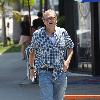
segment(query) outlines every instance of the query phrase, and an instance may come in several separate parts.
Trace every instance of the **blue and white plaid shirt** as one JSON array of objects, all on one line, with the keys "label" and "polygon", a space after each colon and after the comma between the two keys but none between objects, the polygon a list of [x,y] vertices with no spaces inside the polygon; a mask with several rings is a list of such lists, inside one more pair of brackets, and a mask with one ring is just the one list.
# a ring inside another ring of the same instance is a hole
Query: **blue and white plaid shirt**
[{"label": "blue and white plaid shirt", "polygon": [[67,48],[73,48],[74,46],[74,44],[71,39],[67,32],[64,28],[57,27],[55,28],[56,32],[55,30],[53,37],[54,36],[56,41],[55,41],[54,45],[47,34],[45,30],[45,27],[43,27],[33,33],[31,44],[29,47],[31,49],[27,49],[29,50],[34,49],[36,54],[35,55],[36,58],[35,63],[36,68],[48,67],[49,68],[54,68],[58,69],[63,67],[64,63],[64,55],[66,49],[67,51]]}]

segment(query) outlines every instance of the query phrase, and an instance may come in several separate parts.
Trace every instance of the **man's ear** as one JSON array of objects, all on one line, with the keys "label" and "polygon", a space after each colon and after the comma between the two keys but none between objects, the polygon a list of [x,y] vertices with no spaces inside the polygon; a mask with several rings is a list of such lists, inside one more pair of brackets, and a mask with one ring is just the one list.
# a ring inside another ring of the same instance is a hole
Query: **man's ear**
[{"label": "man's ear", "polygon": [[56,26],[57,24],[57,19],[56,21]]},{"label": "man's ear", "polygon": [[56,25],[57,23],[57,16],[56,18]]}]

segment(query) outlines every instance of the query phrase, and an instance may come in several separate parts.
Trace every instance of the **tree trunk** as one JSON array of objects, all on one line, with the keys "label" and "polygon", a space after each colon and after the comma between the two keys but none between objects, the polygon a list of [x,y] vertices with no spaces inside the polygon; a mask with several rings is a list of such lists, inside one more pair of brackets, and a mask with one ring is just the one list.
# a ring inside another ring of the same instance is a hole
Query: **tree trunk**
[{"label": "tree trunk", "polygon": [[3,10],[2,21],[2,27],[3,39],[3,45],[4,47],[7,46],[7,40],[6,35],[6,31],[5,18],[5,12]]},{"label": "tree trunk", "polygon": [[7,46],[7,40],[6,35],[6,31],[5,18],[5,10],[4,5],[5,3],[3,1],[2,6],[2,29],[3,41],[3,46]]}]

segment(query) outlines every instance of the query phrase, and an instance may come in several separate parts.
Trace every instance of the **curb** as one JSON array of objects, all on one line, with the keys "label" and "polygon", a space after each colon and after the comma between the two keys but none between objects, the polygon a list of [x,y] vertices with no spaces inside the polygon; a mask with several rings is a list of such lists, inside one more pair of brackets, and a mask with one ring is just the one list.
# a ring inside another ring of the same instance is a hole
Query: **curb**
[{"label": "curb", "polygon": [[91,100],[100,100],[100,95],[64,95],[64,100],[84,100],[82,99],[86,100],[89,99],[89,100],[93,99]]}]

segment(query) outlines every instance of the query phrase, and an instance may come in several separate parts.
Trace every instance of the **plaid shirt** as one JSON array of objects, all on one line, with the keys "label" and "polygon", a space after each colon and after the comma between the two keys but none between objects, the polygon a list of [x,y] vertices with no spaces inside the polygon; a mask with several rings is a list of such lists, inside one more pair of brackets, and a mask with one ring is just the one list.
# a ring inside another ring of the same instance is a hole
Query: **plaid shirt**
[{"label": "plaid shirt", "polygon": [[33,35],[32,39],[31,44],[28,48],[29,48],[31,49],[26,49],[30,51],[32,49],[34,49],[36,54],[35,53],[36,58],[35,63],[36,68],[48,67],[49,68],[54,68],[58,69],[63,67],[64,63],[64,58],[65,50],[67,50],[67,48],[73,48],[74,46],[74,44],[71,39],[67,32],[64,28],[56,27],[55,30],[56,30],[53,36],[54,36],[56,41],[55,41],[54,45],[47,34],[45,30],[45,27],[43,27],[33,33]]}]

